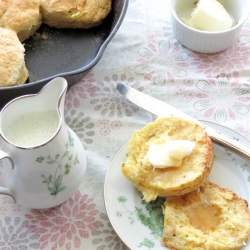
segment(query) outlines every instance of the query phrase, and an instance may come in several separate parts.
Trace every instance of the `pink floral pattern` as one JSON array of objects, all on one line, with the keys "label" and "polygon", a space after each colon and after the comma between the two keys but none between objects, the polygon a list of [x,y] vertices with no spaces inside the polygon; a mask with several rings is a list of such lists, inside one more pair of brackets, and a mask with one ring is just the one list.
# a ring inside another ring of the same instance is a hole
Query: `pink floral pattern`
[{"label": "pink floral pattern", "polygon": [[171,44],[175,46],[171,47],[169,40],[162,40],[157,47],[154,43],[149,44],[148,48],[143,48],[139,49],[138,53],[142,58],[138,60],[139,64],[135,69],[136,74],[143,75],[145,80],[152,80],[155,85],[160,86],[164,85],[169,81],[174,82],[176,78],[185,78],[188,74],[186,69],[190,65],[186,62],[189,57],[189,54],[183,50],[181,45],[177,44]]},{"label": "pink floral pattern", "polygon": [[111,129],[114,130],[119,130],[122,126],[122,125],[121,121],[115,120],[116,121],[112,121],[110,125]]},{"label": "pink floral pattern", "polygon": [[52,250],[59,249],[80,249],[82,241],[81,238],[89,238],[89,235],[92,231],[97,229],[94,223],[95,221],[95,217],[99,212],[95,207],[94,199],[87,196],[89,195],[81,195],[80,191],[77,191],[71,198],[61,205],[53,209],[47,210],[31,210],[31,214],[26,214],[25,216],[29,221],[28,227],[34,227],[36,234],[40,235],[39,242],[41,245],[40,249],[46,249],[50,245]]},{"label": "pink floral pattern", "polygon": [[196,101],[194,105],[196,110],[204,112],[204,117],[209,117],[214,116],[215,121],[219,123],[225,122],[229,117],[234,121],[238,115],[245,115],[249,114],[250,92],[250,85],[246,84],[239,84],[235,85],[234,81],[230,75],[225,75],[221,74],[215,81],[209,81],[199,80],[196,84],[197,88],[201,91],[195,96],[198,96],[200,100]]},{"label": "pink floral pattern", "polygon": [[111,133],[111,129],[109,127],[105,126],[106,127],[101,127],[99,132],[101,132],[99,133],[103,136],[107,136]]},{"label": "pink floral pattern", "polygon": [[250,69],[250,46],[243,45],[238,42],[235,45],[228,49],[219,53],[213,54],[207,54],[195,53],[191,55],[194,61],[192,64],[196,67],[196,73],[202,73],[213,82],[213,78],[218,76],[221,74],[231,74],[232,79],[234,84],[238,83],[239,76],[239,72],[246,69]]},{"label": "pink floral pattern", "polygon": [[95,82],[94,75],[91,73],[88,74],[76,84],[70,87],[70,88],[68,91],[66,98],[66,103],[65,107],[68,111],[69,110],[73,108],[79,108],[80,106],[80,100],[83,99],[87,99],[87,93],[92,93],[93,91],[93,82]]},{"label": "pink floral pattern", "polygon": [[99,131],[100,135],[104,136],[108,136],[112,131],[121,129],[122,127],[122,122],[118,120],[111,120],[111,118],[106,116],[102,116],[99,118],[99,122],[101,126]]},{"label": "pink floral pattern", "polygon": [[204,80],[199,80],[195,82],[194,79],[185,79],[181,85],[177,85],[175,89],[177,95],[182,96],[185,100],[194,102],[194,108],[203,114],[199,117],[212,118],[217,122],[222,123],[226,122],[229,118],[232,120],[237,120],[237,117],[241,116],[245,116],[249,114],[250,94],[250,87],[249,83],[241,83],[235,84],[234,79],[231,75],[220,74],[217,78]]},{"label": "pink floral pattern", "polygon": [[250,129],[249,131],[250,124],[250,120],[247,121],[245,126],[242,124],[237,123],[237,124],[234,125],[233,130],[241,134],[246,137],[246,138],[250,140]]},{"label": "pink floral pattern", "polygon": [[100,124],[105,125],[109,124],[110,120],[110,118],[106,116],[101,116],[99,119]]}]

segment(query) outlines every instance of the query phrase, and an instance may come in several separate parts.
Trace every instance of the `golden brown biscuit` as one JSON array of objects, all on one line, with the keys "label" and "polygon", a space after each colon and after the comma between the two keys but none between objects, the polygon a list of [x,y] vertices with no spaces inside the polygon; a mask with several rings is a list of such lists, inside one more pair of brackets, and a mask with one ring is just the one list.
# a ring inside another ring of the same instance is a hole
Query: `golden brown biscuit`
[{"label": "golden brown biscuit", "polygon": [[43,22],[50,26],[60,28],[88,28],[93,27],[99,25],[108,14],[111,9],[111,0],[41,0],[41,7],[43,18]]},{"label": "golden brown biscuit", "polygon": [[[0,44],[1,48],[0,57],[0,73],[1,77],[0,82],[0,87],[17,85],[25,82],[28,77],[28,72],[25,66],[24,57],[24,48],[16,39],[15,32],[21,42],[30,37],[40,26],[42,22],[41,0],[2,0],[0,3],[0,21],[1,33]],[[44,22],[51,26],[62,28],[89,28],[99,25],[111,10],[111,0],[42,0],[42,8],[44,16]],[[11,29],[14,32],[10,32]]]},{"label": "golden brown biscuit", "polygon": [[23,41],[29,37],[40,27],[42,20],[40,9],[40,0],[0,0],[0,27],[5,28],[9,28],[16,32],[20,41]]},{"label": "golden brown biscuit", "polygon": [[0,28],[0,87],[18,85],[24,83],[28,77],[28,72],[24,60],[24,47],[20,42],[15,32],[11,30],[4,28]]},{"label": "golden brown biscuit", "polygon": [[250,214],[247,202],[231,191],[220,187],[212,182],[206,181],[202,186],[195,191],[182,196],[168,197],[167,198],[164,205],[164,223],[163,244],[169,247],[170,250],[208,250],[234,250],[238,249],[248,241],[250,232]]},{"label": "golden brown biscuit", "polygon": [[[163,196],[182,195],[198,188],[205,180],[212,169],[213,161],[213,153],[211,141],[202,127],[190,121],[183,120],[179,118],[170,117],[168,118],[159,118],[155,121],[150,123],[143,128],[135,132],[133,136],[128,143],[128,148],[127,159],[122,165],[122,172],[134,185],[143,194],[143,198],[148,202],[156,199],[157,196]],[[151,143],[153,142],[162,143],[171,140],[187,140],[195,142],[195,146],[191,154],[183,160],[182,165],[178,167],[172,167],[164,169],[154,168],[150,163],[147,157],[147,152]]]}]

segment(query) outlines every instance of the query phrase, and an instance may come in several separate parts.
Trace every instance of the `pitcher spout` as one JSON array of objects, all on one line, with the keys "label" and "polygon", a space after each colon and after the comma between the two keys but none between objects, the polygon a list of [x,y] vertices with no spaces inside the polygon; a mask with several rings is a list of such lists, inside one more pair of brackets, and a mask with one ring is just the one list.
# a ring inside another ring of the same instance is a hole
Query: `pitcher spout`
[{"label": "pitcher spout", "polygon": [[43,103],[45,99],[46,100],[45,104],[47,108],[52,110],[56,109],[59,113],[60,117],[63,117],[64,113],[64,106],[67,88],[67,80],[61,77],[59,77],[52,80],[46,85],[45,85],[39,93],[37,97],[37,101]]},{"label": "pitcher spout", "polygon": [[[0,113],[0,136],[9,143],[21,148],[29,148],[40,147],[52,140],[60,131],[64,122],[64,105],[67,88],[67,82],[64,78],[60,77],[54,79],[42,88],[38,94],[35,94],[18,97],[7,104]],[[17,137],[15,135],[17,128],[17,126],[22,136]],[[28,138],[33,138],[32,141],[24,136],[27,134],[31,135],[31,130],[33,135]]]}]

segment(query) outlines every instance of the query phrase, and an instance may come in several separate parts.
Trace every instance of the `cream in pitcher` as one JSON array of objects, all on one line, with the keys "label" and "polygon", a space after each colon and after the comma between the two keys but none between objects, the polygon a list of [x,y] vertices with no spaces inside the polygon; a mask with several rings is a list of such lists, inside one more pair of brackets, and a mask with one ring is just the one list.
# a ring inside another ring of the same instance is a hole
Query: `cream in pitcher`
[{"label": "cream in pitcher", "polygon": [[64,104],[67,87],[67,83],[65,79],[60,77],[53,80],[49,83],[36,95],[28,95],[17,98],[6,105],[0,113],[0,151],[1,173],[0,178],[4,179],[5,185],[0,188],[0,194],[11,195],[17,203],[27,207],[41,209],[50,208],[59,205],[65,201],[76,192],[83,180],[86,169],[86,155],[82,144],[80,140],[76,135],[67,125],[64,120]]},{"label": "cream in pitcher", "polygon": [[42,112],[33,112],[24,114],[19,117],[12,122],[7,129],[5,133],[5,137],[12,143],[22,147],[32,147],[40,144],[45,142],[51,138],[55,132],[59,122],[58,116],[55,110],[49,110]]}]

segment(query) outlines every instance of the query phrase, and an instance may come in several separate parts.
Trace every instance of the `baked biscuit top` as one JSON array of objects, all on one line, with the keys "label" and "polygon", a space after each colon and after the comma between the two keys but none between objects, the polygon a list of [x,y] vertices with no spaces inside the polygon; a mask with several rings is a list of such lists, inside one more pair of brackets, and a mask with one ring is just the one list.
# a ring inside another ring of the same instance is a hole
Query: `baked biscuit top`
[{"label": "baked biscuit top", "polygon": [[41,24],[42,20],[42,16],[40,10],[40,0],[0,0],[0,27],[7,28],[11,29],[16,32],[18,36],[20,41],[23,41],[33,34],[37,30]]},{"label": "baked biscuit top", "polygon": [[100,24],[106,16],[107,16],[111,9],[111,5],[112,1],[110,0],[97,0],[99,1],[93,0],[41,0],[41,6],[43,18],[43,22],[53,27],[62,28],[89,28],[94,27]]}]

